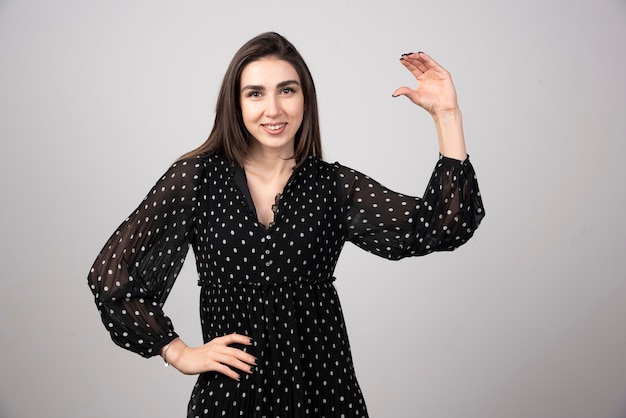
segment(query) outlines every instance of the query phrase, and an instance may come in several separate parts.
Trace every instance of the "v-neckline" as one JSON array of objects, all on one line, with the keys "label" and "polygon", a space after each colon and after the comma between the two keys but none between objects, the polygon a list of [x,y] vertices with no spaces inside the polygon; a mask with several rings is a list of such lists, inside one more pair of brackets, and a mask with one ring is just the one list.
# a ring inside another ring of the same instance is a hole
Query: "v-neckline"
[{"label": "v-neckline", "polygon": [[258,219],[257,211],[248,184],[245,169],[238,164],[235,164],[233,177],[236,184],[244,198],[245,202],[254,218],[255,223],[265,232],[270,232],[274,227],[278,218],[279,208],[282,198],[295,177],[296,172],[298,168],[297,166],[293,169],[281,192],[277,193],[272,206],[273,219],[267,226]]}]

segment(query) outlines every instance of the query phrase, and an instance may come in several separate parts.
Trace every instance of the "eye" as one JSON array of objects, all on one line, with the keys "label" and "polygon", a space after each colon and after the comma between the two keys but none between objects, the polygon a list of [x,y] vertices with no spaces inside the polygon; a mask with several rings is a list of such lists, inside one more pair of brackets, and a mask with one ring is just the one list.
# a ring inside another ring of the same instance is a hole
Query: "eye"
[{"label": "eye", "polygon": [[255,97],[253,98],[259,97],[261,96],[261,92],[253,90],[252,90],[247,93],[247,97]]},{"label": "eye", "polygon": [[281,90],[282,95],[283,94],[291,94],[296,92],[296,90],[294,88],[290,87],[286,87]]}]

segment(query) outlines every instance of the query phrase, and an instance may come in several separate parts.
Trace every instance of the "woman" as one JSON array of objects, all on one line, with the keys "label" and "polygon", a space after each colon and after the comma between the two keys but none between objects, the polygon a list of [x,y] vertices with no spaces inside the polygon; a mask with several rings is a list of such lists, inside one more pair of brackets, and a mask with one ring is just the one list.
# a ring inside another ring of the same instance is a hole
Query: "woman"
[{"label": "woman", "polygon": [[[333,271],[344,243],[348,240],[368,251],[391,260],[457,248],[471,237],[484,215],[473,168],[467,158],[455,90],[448,73],[424,53],[404,54],[400,61],[420,82],[415,90],[402,86],[393,96],[403,95],[432,114],[437,128],[441,154],[423,199],[394,193],[364,175],[337,163],[332,164],[322,161],[315,85],[304,61],[291,43],[276,33],[264,33],[247,42],[234,57],[227,70],[218,98],[214,127],[206,143],[174,163],[131,216],[113,234],[94,263],[88,279],[101,315],[115,343],[148,358],[157,354],[184,374],[200,374],[188,407],[188,417],[238,416],[367,417],[366,407],[355,376],[343,316],[333,281]],[[191,348],[177,335],[162,308],[191,245],[194,251],[201,289],[201,322],[205,345]]]}]

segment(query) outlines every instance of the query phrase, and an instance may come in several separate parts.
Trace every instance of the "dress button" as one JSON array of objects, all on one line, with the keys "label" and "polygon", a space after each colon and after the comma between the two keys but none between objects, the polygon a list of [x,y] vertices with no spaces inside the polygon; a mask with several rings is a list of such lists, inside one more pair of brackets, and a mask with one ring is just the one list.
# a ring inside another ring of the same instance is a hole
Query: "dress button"
[{"label": "dress button", "polygon": [[273,262],[271,261],[273,260],[269,260],[266,262],[266,266],[268,267],[271,266]]}]

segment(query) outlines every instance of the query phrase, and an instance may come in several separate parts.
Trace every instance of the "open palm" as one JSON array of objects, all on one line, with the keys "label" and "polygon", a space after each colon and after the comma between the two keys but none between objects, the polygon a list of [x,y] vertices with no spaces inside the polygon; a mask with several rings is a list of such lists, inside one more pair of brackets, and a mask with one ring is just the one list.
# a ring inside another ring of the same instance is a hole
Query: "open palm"
[{"label": "open palm", "polygon": [[393,94],[395,96],[403,95],[407,97],[414,103],[420,106],[433,115],[444,112],[452,111],[458,108],[456,91],[449,72],[447,71],[426,54],[422,52],[405,54],[401,57],[400,61],[415,77],[418,83],[415,89],[406,86],[398,88]]}]

